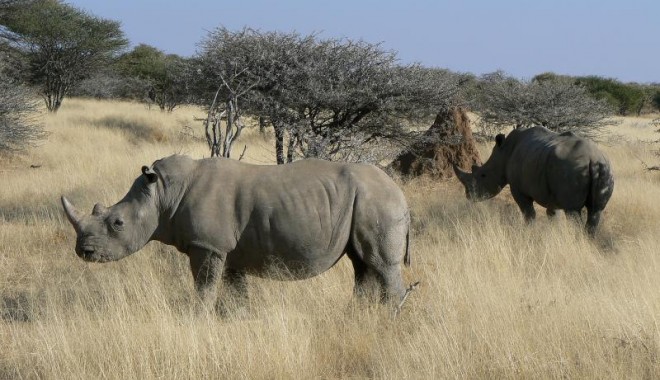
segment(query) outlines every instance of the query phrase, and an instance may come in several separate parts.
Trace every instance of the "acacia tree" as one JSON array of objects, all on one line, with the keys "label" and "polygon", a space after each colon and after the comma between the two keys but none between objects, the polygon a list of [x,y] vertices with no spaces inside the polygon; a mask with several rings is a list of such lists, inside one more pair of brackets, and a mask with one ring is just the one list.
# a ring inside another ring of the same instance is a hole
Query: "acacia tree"
[{"label": "acacia tree", "polygon": [[95,17],[60,1],[54,0],[35,0],[24,4],[20,2],[16,5],[8,5],[4,12],[0,13],[0,24],[4,25],[1,36],[24,55],[28,63],[27,81],[38,87],[49,111],[56,112],[73,85],[88,77],[105,64],[127,44],[118,22]]},{"label": "acacia tree", "polygon": [[[379,45],[344,39],[318,39],[316,35],[301,36],[294,33],[261,32],[248,29],[237,32],[219,29],[209,35],[202,45],[203,49],[200,59],[204,79],[219,78],[219,70],[223,70],[225,77],[234,73],[234,88],[242,88],[242,104],[251,113],[273,126],[276,139],[276,156],[278,164],[284,162],[284,136],[288,134],[287,162],[292,160],[294,151],[300,156],[355,161],[376,161],[380,158],[373,154],[376,144],[410,141],[411,134],[404,123],[429,117],[450,100],[457,89],[457,80],[446,71],[425,69],[417,65],[399,66],[394,53],[382,50]],[[221,80],[209,80],[214,84]]]},{"label": "acacia tree", "polygon": [[161,110],[171,112],[179,105],[188,100],[190,94],[188,88],[191,79],[190,60],[174,54],[167,54],[151,46],[144,44],[140,44],[131,51],[121,55],[117,60],[116,67],[124,78],[136,80],[144,85],[142,98],[147,98],[158,105]]},{"label": "acacia tree", "polygon": [[550,76],[542,76],[530,81],[522,81],[498,71],[481,77],[476,90],[476,109],[480,116],[480,123],[491,136],[507,126],[524,127],[540,125],[557,132],[571,131],[584,136],[595,138],[605,126],[613,122],[607,118],[613,113],[611,107],[604,101],[593,98],[584,87],[569,78]]},{"label": "acacia tree", "polygon": [[256,63],[257,58],[265,52],[260,44],[260,33],[250,29],[246,28],[239,32],[232,32],[225,28],[217,28],[201,43],[202,53],[196,58],[195,63],[197,74],[194,87],[199,96],[196,100],[204,104],[212,103],[208,109],[207,116],[203,121],[206,135],[212,156],[230,157],[234,141],[239,137],[244,127],[241,118],[245,107],[249,108],[250,100],[254,99],[255,94],[254,89],[260,82],[266,79],[265,68]]}]

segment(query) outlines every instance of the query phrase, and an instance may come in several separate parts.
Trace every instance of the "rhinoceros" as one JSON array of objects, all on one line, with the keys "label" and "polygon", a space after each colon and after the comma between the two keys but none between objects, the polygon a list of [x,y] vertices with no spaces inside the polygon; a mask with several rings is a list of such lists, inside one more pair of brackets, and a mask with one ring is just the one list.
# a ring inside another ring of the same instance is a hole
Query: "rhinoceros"
[{"label": "rhinoceros", "polygon": [[512,196],[528,222],[535,218],[534,202],[546,208],[549,216],[554,215],[556,210],[563,210],[571,217],[578,219],[582,209],[586,206],[587,212],[586,228],[590,236],[594,236],[601,214],[613,193],[614,183],[609,161],[594,143],[569,132],[558,134],[540,126],[523,129],[515,129],[506,137],[502,134],[496,135],[496,143],[487,162],[480,167],[472,166],[472,173],[468,173],[453,165],[456,175],[465,188],[467,199],[478,200],[493,198],[509,183]]},{"label": "rhinoceros", "polygon": [[267,277],[277,272],[273,268],[285,270],[287,279],[302,279],[315,276],[333,267],[345,253],[351,261],[355,274],[354,293],[363,294],[365,282],[378,284],[380,300],[396,302],[407,294],[402,283],[402,264],[410,265],[409,242],[409,211],[405,197],[396,184],[381,170],[372,165],[340,163],[311,159],[284,165],[253,165],[222,158],[193,159],[183,155],[175,155],[155,161],[150,167],[144,166],[140,175],[122,200],[108,208],[96,203],[90,215],[82,215],[63,195],[61,199],[66,214],[77,234],[75,253],[86,261],[103,262],[118,260],[140,250],[147,242],[154,240],[173,246],[188,256],[196,289],[206,306],[215,305],[217,283],[220,278],[237,295],[247,297],[246,274]]}]

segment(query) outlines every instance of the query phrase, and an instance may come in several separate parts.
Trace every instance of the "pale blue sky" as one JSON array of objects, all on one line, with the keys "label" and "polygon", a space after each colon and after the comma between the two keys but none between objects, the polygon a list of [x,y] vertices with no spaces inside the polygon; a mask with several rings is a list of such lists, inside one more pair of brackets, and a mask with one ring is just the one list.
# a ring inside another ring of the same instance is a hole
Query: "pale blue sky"
[{"label": "pale blue sky", "polygon": [[660,82],[660,0],[499,0],[434,1],[430,0],[341,0],[323,1],[275,0],[199,0],[177,1],[161,0],[67,0],[68,3],[101,17],[118,20],[132,45],[145,42],[166,52],[189,56],[195,53],[198,44],[208,32],[221,25],[235,31],[245,26],[261,30],[294,31],[304,34],[320,32],[321,37],[345,37],[383,44],[384,49],[396,51],[402,63],[418,62],[424,65],[480,75],[500,69],[519,78],[529,78],[546,71],[571,75],[596,75],[641,83]]}]

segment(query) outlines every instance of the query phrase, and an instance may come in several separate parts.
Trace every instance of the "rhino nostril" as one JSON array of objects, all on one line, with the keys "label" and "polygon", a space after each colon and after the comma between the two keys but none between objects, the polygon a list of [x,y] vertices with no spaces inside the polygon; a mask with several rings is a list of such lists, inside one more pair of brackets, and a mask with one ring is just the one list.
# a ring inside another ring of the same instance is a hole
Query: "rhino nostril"
[{"label": "rhino nostril", "polygon": [[92,248],[83,248],[83,252],[84,256],[90,256],[94,254],[95,250]]}]

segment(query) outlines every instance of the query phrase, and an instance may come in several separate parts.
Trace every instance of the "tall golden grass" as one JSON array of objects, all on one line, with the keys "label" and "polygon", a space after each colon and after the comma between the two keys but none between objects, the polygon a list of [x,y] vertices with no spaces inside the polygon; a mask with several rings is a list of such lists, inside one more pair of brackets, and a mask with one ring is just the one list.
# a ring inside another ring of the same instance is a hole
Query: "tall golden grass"
[{"label": "tall golden grass", "polygon": [[[197,158],[209,155],[204,142],[181,132],[189,125],[201,137],[201,127],[192,118],[201,112],[185,107],[169,115],[137,104],[68,99],[57,116],[43,115],[51,138],[25,156],[0,159],[0,378],[90,379],[215,378],[277,379],[286,378],[652,378],[660,377],[660,232],[660,173],[645,171],[641,163],[658,164],[656,134],[648,119],[627,119],[610,129],[613,137],[603,148],[612,160],[617,185],[595,242],[585,237],[581,230],[561,216],[549,221],[541,212],[536,224],[525,225],[507,190],[491,201],[475,204],[467,202],[457,181],[435,182],[423,179],[402,184],[413,213],[412,268],[405,270],[406,281],[422,280],[420,290],[413,293],[396,320],[388,307],[362,303],[352,298],[353,279],[351,265],[345,261],[317,278],[293,283],[249,278],[250,304],[245,312],[226,318],[195,312],[193,283],[185,256],[162,244],[152,243],[129,258],[109,264],[89,264],[74,255],[75,235],[59,206],[59,196],[64,193],[80,208],[89,211],[97,200],[111,205],[123,196],[143,165],[173,153],[185,153]],[[247,132],[239,145],[247,144],[246,161],[258,163],[273,163],[272,142],[255,132]]]}]

